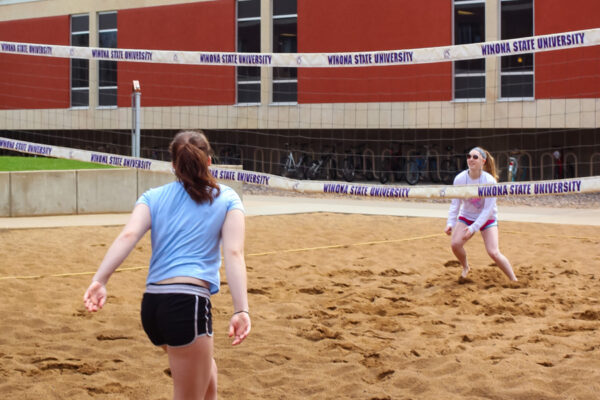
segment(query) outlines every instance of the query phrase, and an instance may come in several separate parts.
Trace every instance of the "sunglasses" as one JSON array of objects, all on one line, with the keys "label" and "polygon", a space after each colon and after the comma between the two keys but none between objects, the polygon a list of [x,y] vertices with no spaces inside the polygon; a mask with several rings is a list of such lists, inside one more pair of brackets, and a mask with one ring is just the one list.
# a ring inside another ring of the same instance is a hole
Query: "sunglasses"
[{"label": "sunglasses", "polygon": [[479,159],[479,155],[474,154],[476,155],[467,154],[467,159],[469,159],[473,158],[475,160]]}]

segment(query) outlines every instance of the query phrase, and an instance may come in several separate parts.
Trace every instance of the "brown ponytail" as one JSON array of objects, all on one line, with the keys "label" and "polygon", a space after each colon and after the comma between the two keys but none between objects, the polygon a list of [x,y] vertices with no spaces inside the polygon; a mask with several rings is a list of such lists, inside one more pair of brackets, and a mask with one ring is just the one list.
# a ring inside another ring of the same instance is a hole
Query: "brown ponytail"
[{"label": "brown ponytail", "polygon": [[487,172],[493,176],[496,181],[498,181],[499,177],[498,177],[494,159],[492,155],[487,150],[483,149],[486,155],[486,160],[483,166],[483,170]]},{"label": "brown ponytail", "polygon": [[211,203],[220,193],[220,189],[215,178],[212,175],[209,170],[211,149],[209,142],[203,133],[195,131],[182,131],[175,136],[169,147],[175,172],[176,177],[183,185],[186,191],[195,202],[200,203],[207,201]]}]

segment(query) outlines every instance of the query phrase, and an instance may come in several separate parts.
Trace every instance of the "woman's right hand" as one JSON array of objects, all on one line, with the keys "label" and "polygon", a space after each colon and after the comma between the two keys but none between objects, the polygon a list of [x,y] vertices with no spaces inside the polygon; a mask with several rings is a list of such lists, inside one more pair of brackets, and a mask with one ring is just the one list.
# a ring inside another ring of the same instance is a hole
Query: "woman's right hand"
[{"label": "woman's right hand", "polygon": [[97,281],[93,281],[88,288],[85,293],[83,298],[85,307],[88,311],[93,312],[97,311],[102,308],[106,301],[107,295],[106,287],[101,283]]},{"label": "woman's right hand", "polygon": [[232,344],[233,346],[240,344],[248,335],[250,331],[251,327],[250,315],[246,312],[240,312],[234,314],[231,318],[229,328],[229,337],[234,337]]},{"label": "woman's right hand", "polygon": [[444,231],[447,235],[451,235],[452,231],[452,227],[451,226],[447,226],[445,230]]}]

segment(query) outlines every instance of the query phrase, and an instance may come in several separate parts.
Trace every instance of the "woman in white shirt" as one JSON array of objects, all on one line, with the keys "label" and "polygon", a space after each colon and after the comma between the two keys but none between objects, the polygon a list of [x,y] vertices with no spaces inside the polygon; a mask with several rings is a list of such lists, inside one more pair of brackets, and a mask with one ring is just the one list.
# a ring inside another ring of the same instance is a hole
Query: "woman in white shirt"
[{"label": "woman in white shirt", "polygon": [[[468,199],[453,199],[450,207],[445,234],[452,235],[451,246],[453,252],[463,267],[461,278],[465,279],[470,269],[464,245],[476,232],[480,231],[488,254],[511,281],[517,281],[509,260],[499,251],[498,240],[497,213],[496,198],[470,198]],[[480,147],[474,147],[467,156],[468,169],[458,174],[454,180],[454,185],[476,184],[480,185],[497,183],[497,175],[494,160],[490,153]]]}]

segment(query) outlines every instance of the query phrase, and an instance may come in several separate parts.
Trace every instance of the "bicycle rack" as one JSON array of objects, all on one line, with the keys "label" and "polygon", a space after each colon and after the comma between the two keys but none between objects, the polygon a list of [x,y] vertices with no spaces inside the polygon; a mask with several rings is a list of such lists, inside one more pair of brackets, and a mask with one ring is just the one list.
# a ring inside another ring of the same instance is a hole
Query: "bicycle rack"
[{"label": "bicycle rack", "polygon": [[[412,161],[413,157],[414,159],[418,158],[418,155],[415,154],[418,153],[417,149],[413,149],[415,148],[408,150],[406,155],[407,159],[407,161]],[[416,155],[413,155],[414,154]]]},{"label": "bicycle rack", "polygon": [[[239,151],[239,165],[242,165],[242,169],[243,167],[244,159],[244,155],[243,150],[240,146]],[[235,149],[237,150],[238,148],[236,147]]]},{"label": "bicycle rack", "polygon": [[600,164],[600,152],[595,152],[597,153],[593,153],[590,158],[590,176],[595,176],[594,173],[594,158],[597,157],[599,158],[599,166]]},{"label": "bicycle rack", "polygon": [[[265,161],[263,149],[259,148],[258,148],[254,150],[253,160],[254,162],[254,166],[253,170],[256,171],[264,171],[264,161]],[[259,169],[257,168],[258,156],[256,155],[260,155],[260,160],[261,168]]]},{"label": "bicycle rack", "polygon": [[337,152],[337,149],[332,149],[332,157],[335,161],[336,169],[336,176],[341,174],[343,163],[344,158],[344,154],[340,153]]},{"label": "bicycle rack", "polygon": [[[567,167],[571,165],[575,166],[574,167],[574,176],[572,177],[578,177],[578,162],[576,154],[572,152],[569,152],[564,154],[564,163],[563,167],[565,172],[565,178],[567,174]],[[572,160],[572,164],[569,163],[570,160]]]},{"label": "bicycle rack", "polygon": [[315,152],[313,148],[309,147],[307,147],[307,149],[306,153],[310,158],[310,160],[315,160]]},{"label": "bicycle rack", "polygon": [[441,168],[440,170],[441,165],[441,161],[439,152],[437,150],[429,149],[429,157],[434,157],[436,160],[436,169],[435,173],[438,174],[436,178],[439,183],[441,180]]},{"label": "bicycle rack", "polygon": [[[269,153],[269,168],[268,173],[270,174],[274,174],[273,169],[274,164],[277,163],[277,164],[281,161],[280,155],[280,151],[275,149],[271,149]],[[275,160],[273,157],[274,152],[276,155]],[[277,172],[274,173],[277,174]]]},{"label": "bicycle rack", "polygon": [[[388,156],[391,161],[392,154],[392,150],[388,148],[386,148],[382,150],[381,155],[381,165],[384,166],[385,164],[386,155]],[[394,178],[394,174],[391,172],[393,171],[385,171],[390,173],[390,180],[394,181],[393,180]],[[374,178],[379,179],[379,175]],[[390,168],[392,163],[390,161]]]},{"label": "bicycle rack", "polygon": [[532,182],[533,170],[533,164],[532,157],[530,153],[525,151],[519,151],[515,156],[517,157],[519,165],[520,166],[524,164],[524,160],[523,160],[526,156],[527,160],[527,171],[528,179],[524,179]]},{"label": "bicycle rack", "polygon": [[[556,166],[552,153],[546,152],[547,153],[543,153],[540,157],[540,180],[545,180],[545,171],[546,167],[550,166],[550,179],[554,179],[553,173],[554,169]],[[549,158],[549,163],[545,163],[545,159],[546,159]]]},{"label": "bicycle rack", "polygon": [[499,180],[502,181],[508,181],[508,172],[509,156],[507,152],[498,152],[497,154],[496,163],[498,172]]},{"label": "bicycle rack", "polygon": [[374,151],[368,148],[365,148],[362,155],[363,159],[363,176],[366,176],[367,172],[367,160],[368,154],[370,154],[371,162],[371,170],[375,179],[379,179],[379,176],[376,171],[376,163]]}]

